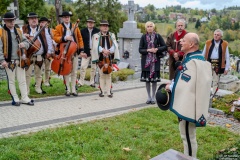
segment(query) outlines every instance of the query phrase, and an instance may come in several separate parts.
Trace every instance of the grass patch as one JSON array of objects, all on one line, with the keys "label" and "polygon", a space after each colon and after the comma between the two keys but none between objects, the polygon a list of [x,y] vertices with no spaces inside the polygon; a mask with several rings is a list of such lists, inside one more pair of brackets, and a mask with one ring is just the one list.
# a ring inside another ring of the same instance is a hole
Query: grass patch
[{"label": "grass patch", "polygon": [[[230,111],[230,110],[232,103],[233,100],[237,100],[240,96],[240,92],[237,92],[237,93],[229,95],[224,96],[216,99],[215,97],[213,100],[212,107],[215,108],[219,109],[225,112],[225,114],[230,115],[228,114],[232,114]],[[239,121],[240,119],[240,111],[239,113],[236,109],[234,113],[233,113],[234,118],[238,119]]]},{"label": "grass patch", "polygon": [[[54,129],[48,129],[32,134],[8,138],[0,139],[0,159],[44,159],[70,159],[77,159],[120,160],[125,160],[129,159],[134,160],[145,159],[149,159],[171,148],[183,152],[183,145],[179,134],[177,117],[170,111],[163,112],[156,108],[148,108],[135,112],[131,112],[123,115],[75,125],[70,125],[65,127]],[[207,126],[206,128],[197,128],[197,138],[199,146],[198,151],[198,158],[203,159],[207,159],[211,158],[220,150],[231,146],[239,140],[240,136],[232,133],[220,127],[211,127]],[[124,151],[123,147],[129,147],[132,151]]]},{"label": "grass patch", "polygon": [[[40,94],[36,93],[34,88],[33,86],[35,82],[33,77],[31,80],[30,89],[30,98],[41,98],[45,97],[54,96],[64,95],[66,91],[65,90],[65,85],[63,84],[63,80],[58,78],[51,78],[51,84],[54,86],[50,87],[47,87],[43,85],[43,90],[46,91],[46,94]],[[1,82],[0,80],[0,86],[1,90],[0,95],[0,101],[4,101],[11,100],[11,96],[8,94],[8,87],[7,82],[6,80],[2,80]],[[80,93],[87,93],[97,91],[97,89],[91,87],[86,85],[85,85],[78,89],[79,94]],[[16,81],[16,87],[18,95],[20,95],[19,86],[18,88],[18,84]]]}]

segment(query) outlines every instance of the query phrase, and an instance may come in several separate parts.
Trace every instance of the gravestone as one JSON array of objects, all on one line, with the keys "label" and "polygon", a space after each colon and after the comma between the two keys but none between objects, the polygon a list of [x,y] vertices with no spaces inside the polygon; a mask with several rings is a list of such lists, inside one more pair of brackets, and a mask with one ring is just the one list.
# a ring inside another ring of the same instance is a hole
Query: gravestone
[{"label": "gravestone", "polygon": [[14,3],[10,3],[10,4],[7,8],[7,10],[15,14],[16,16],[15,25],[17,25],[21,28],[24,24],[24,21],[19,19],[19,10],[18,5],[16,6],[15,7]]},{"label": "gravestone", "polygon": [[227,90],[235,92],[239,90],[240,88],[238,77],[233,75],[221,75],[219,83],[219,89]]},{"label": "gravestone", "polygon": [[149,160],[197,160],[197,159],[183,154],[183,153],[177,151],[172,149],[170,149],[165,152]]},{"label": "gravestone", "polygon": [[[137,28],[137,23],[138,22],[134,21],[134,13],[136,9],[136,7],[134,4],[134,0],[129,0],[128,3],[127,9],[128,13],[128,20],[123,23],[123,29],[122,27],[117,35],[119,39],[119,45],[120,57],[120,61],[123,62],[129,63],[129,68],[130,68],[138,72],[138,74],[141,68],[140,63],[141,60],[140,55],[138,51],[140,39],[142,35],[143,34],[139,31],[141,30]],[[125,53],[126,56],[124,56],[124,51]]]}]

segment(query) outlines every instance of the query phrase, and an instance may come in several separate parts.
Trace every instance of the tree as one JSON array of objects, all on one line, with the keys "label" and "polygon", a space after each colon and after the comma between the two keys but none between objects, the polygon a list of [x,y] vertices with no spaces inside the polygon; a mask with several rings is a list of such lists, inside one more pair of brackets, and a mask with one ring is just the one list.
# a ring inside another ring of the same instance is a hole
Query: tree
[{"label": "tree", "polygon": [[201,25],[199,18],[196,22],[195,27],[197,29],[202,26]]}]

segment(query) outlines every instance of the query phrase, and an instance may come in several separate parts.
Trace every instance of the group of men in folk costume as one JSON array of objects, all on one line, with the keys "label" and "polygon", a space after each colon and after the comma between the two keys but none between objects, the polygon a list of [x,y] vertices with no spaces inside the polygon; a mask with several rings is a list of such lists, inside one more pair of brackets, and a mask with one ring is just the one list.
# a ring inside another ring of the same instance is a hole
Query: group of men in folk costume
[{"label": "group of men in folk costume", "polygon": [[[72,13],[67,11],[58,16],[62,18],[62,23],[58,25],[53,29],[48,28],[49,19],[43,17],[38,20],[38,16],[36,13],[32,12],[27,15],[28,24],[19,29],[15,28],[15,21],[16,17],[13,13],[9,12],[5,14],[3,19],[5,23],[4,27],[0,31],[0,64],[5,68],[8,78],[9,92],[12,97],[12,105],[19,106],[21,103],[29,105],[34,105],[34,100],[29,99],[30,89],[30,84],[32,72],[34,69],[35,81],[35,91],[40,94],[46,93],[42,89],[43,80],[42,71],[45,65],[45,85],[49,86],[50,65],[51,60],[55,53],[55,44],[60,44],[71,40],[77,44],[76,52],[72,57],[72,68],[70,74],[63,76],[64,82],[66,89],[65,96],[78,96],[77,89],[78,84],[80,88],[84,83],[84,78],[88,64],[91,60],[92,67],[91,82],[90,86],[95,87],[95,83],[94,81],[97,64],[103,60],[103,57],[110,57],[111,55],[112,60],[119,60],[119,53],[115,35],[109,31],[109,25],[107,21],[102,21],[100,24],[100,31],[94,27],[94,19],[90,17],[87,21],[87,27],[81,31],[77,26],[73,34],[72,31],[75,25],[70,20]],[[105,91],[109,97],[112,97],[111,86],[111,73],[107,74],[102,73],[99,67],[100,77],[100,82],[101,98]],[[34,47],[38,49],[30,56],[31,65],[25,68],[19,65],[21,60],[25,55],[17,53],[22,48],[27,50],[31,47]],[[79,83],[77,82],[78,57],[82,58],[81,71],[81,75]],[[21,93],[21,101],[16,92],[15,80],[15,76],[17,76]],[[31,40],[32,36],[39,41],[40,45],[36,46]],[[20,36],[21,42],[16,41],[16,36]],[[85,36],[83,40],[82,34]],[[99,39],[103,39],[100,43]],[[71,83],[69,79],[71,76]]]}]

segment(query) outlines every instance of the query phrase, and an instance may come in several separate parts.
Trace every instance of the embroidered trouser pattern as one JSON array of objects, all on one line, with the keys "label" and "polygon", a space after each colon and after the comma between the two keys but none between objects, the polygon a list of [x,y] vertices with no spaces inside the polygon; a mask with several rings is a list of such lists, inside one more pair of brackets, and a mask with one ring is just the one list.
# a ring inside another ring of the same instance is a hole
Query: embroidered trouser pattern
[{"label": "embroidered trouser pattern", "polygon": [[220,74],[216,74],[216,73],[213,68],[212,73],[212,77],[213,75],[212,82],[212,86],[213,90],[212,88],[212,93],[213,95],[216,91],[218,87],[220,78]]},{"label": "embroidered trouser pattern", "polygon": [[181,138],[183,142],[184,148],[184,154],[190,156],[195,157],[196,159],[197,153],[197,148],[196,131],[196,127],[194,123],[191,123],[187,121],[183,120],[182,119],[179,123],[179,127]]}]

